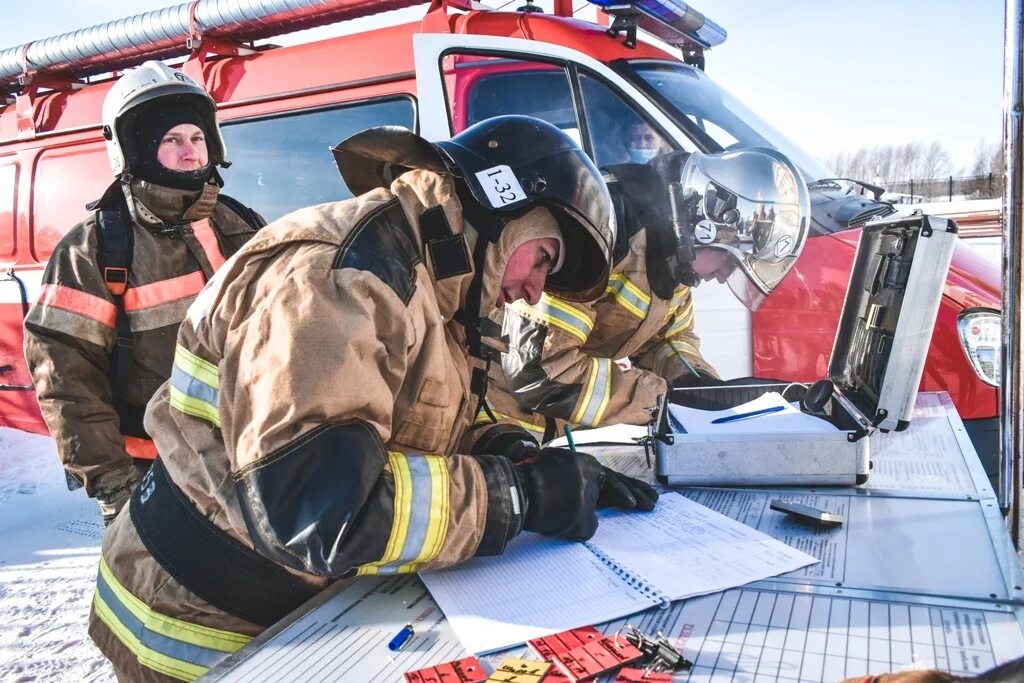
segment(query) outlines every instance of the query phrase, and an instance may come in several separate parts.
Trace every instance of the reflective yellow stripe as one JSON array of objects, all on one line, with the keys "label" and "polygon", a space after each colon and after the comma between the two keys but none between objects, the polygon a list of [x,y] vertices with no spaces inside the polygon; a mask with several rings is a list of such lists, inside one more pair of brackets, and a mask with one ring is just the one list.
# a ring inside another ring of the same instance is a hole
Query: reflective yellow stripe
[{"label": "reflective yellow stripe", "polygon": [[618,304],[637,317],[644,319],[649,311],[652,298],[622,273],[616,273],[611,276],[605,294],[611,294]]},{"label": "reflective yellow stripe", "polygon": [[394,480],[395,490],[393,500],[394,516],[391,530],[384,554],[378,562],[365,565],[359,569],[358,573],[376,574],[379,566],[391,563],[397,560],[407,533],[410,516],[412,500],[410,493],[411,487],[411,476],[406,460],[400,454],[393,452],[388,452],[388,457]]},{"label": "reflective yellow stripe", "polygon": [[695,347],[685,341],[679,340],[670,340],[664,342],[660,347],[655,359],[655,369],[658,374],[664,376],[666,372],[668,362],[673,359],[677,359],[687,367],[687,369],[695,375],[699,376],[699,373],[694,369],[687,356],[693,357],[697,357],[698,353]]},{"label": "reflective yellow stripe", "polygon": [[440,552],[447,534],[450,512],[450,475],[443,455],[409,455],[389,451],[388,457],[395,484],[393,507],[394,515],[392,527],[384,553],[380,560],[361,565],[356,572],[361,575],[407,573],[417,571],[420,565],[434,560]]},{"label": "reflective yellow stripe", "polygon": [[665,337],[669,338],[692,328],[693,318],[693,304],[691,300],[682,310],[678,312],[674,321],[670,328],[665,332]]},{"label": "reflective yellow stripe", "polygon": [[177,343],[175,353],[175,363],[189,374],[205,384],[215,389],[219,389],[219,371],[216,365],[194,354],[182,345]]},{"label": "reflective yellow stripe", "polygon": [[140,664],[163,674],[179,680],[188,681],[193,681],[205,674],[208,668],[192,664],[163,655],[147,648],[114,617],[113,613],[96,594],[93,603],[94,610],[97,616],[129,651],[136,656]]},{"label": "reflective yellow stripe", "polygon": [[179,344],[176,347],[171,377],[170,402],[173,407],[182,412],[208,421],[220,428],[219,409],[219,370],[216,365],[198,356]]},{"label": "reflective yellow stripe", "polygon": [[591,359],[591,371],[585,389],[572,419],[574,423],[592,427],[599,425],[603,417],[610,399],[612,379],[611,359],[603,358]]},{"label": "reflective yellow stripe", "polygon": [[[514,423],[531,433],[543,436],[545,432],[545,426],[532,423],[492,410],[492,413],[497,420],[506,420]],[[474,426],[491,423],[490,416],[482,408],[477,414],[474,422]]]},{"label": "reflective yellow stripe", "polygon": [[669,312],[668,312],[667,317],[672,315],[682,303],[684,299],[688,297],[690,293],[690,287],[683,286],[674,291],[670,304]]},{"label": "reflective yellow stripe", "polygon": [[542,294],[539,302],[534,306],[519,302],[509,305],[511,309],[522,316],[562,330],[585,343],[593,327],[593,322],[589,316],[581,310],[568,303],[546,294]]},{"label": "reflective yellow stripe", "polygon": [[153,610],[121,585],[101,556],[97,586],[93,602],[96,614],[126,648],[134,654],[142,665],[179,680],[195,680],[226,655],[234,652],[251,640],[249,636],[190,623],[167,616]]},{"label": "reflective yellow stripe", "polygon": [[[440,457],[431,457],[427,459],[430,474],[430,481],[431,491],[428,528],[419,558],[417,562],[426,563],[435,559],[440,552],[446,536],[449,516],[449,485],[447,467]],[[414,572],[417,567],[416,563],[409,563],[399,569],[399,573]]]}]

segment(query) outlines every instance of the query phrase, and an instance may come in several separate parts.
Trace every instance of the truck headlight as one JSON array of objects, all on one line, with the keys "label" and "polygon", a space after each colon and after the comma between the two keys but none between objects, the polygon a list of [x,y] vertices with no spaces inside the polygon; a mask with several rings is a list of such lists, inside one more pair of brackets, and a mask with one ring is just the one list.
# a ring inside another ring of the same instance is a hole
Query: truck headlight
[{"label": "truck headlight", "polygon": [[1001,316],[994,311],[977,310],[962,312],[958,319],[958,330],[961,344],[974,370],[982,381],[992,386],[998,386],[1000,381],[1001,363]]}]

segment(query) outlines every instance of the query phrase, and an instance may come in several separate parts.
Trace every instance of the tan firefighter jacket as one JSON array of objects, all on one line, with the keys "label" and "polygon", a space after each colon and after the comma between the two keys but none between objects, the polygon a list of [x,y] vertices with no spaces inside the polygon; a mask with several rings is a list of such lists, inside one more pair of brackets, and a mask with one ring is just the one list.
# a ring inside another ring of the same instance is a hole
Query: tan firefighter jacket
[{"label": "tan firefighter jacket", "polygon": [[[218,186],[209,183],[202,191],[187,192],[135,180],[131,189],[141,216],[153,219],[142,224],[128,220],[135,246],[122,306],[131,330],[133,365],[128,385],[112,386],[110,354],[115,345],[118,310],[97,263],[96,214],[76,226],[57,244],[44,272],[41,294],[25,320],[25,353],[43,415],[67,471],[84,486],[90,496],[99,496],[131,484],[139,477],[131,456],[153,458],[151,443],[140,432],[143,409],[154,392],[170,375],[177,329],[188,307],[216,269],[254,234],[254,229],[237,212],[218,200]],[[158,228],[187,222],[187,227],[172,234],[158,234]]]},{"label": "tan firefighter jacket", "polygon": [[[450,178],[425,171],[411,171],[386,188],[349,200],[300,210],[268,226],[231,259],[193,303],[178,335],[172,379],[155,394],[145,419],[171,479],[205,517],[236,540],[279,564],[317,590],[337,578],[410,572],[449,565],[475,556],[500,553],[522,525],[509,464],[503,457],[465,455],[459,439],[472,422],[476,401],[469,388],[470,367],[463,328],[453,320],[473,277],[470,259],[476,232],[466,229]],[[162,674],[194,679],[210,665],[208,650],[233,651],[261,628],[215,608],[177,582],[146,552],[129,513],[121,512],[103,541],[100,581],[89,633],[121,673],[134,680]],[[441,220],[453,237],[463,233],[467,270],[438,263],[433,242],[423,245],[420,225],[429,212],[434,235]],[[515,247],[507,230],[488,252],[482,311],[493,309],[505,263]],[[126,635],[140,614],[159,637],[147,645]],[[122,618],[128,605],[136,607],[135,617]],[[540,210],[557,235],[553,217]]]},{"label": "tan firefighter jacket", "polygon": [[[673,379],[685,374],[718,376],[714,368],[701,356],[699,339],[694,331],[693,301],[689,287],[669,285],[660,287],[667,296],[659,296],[648,274],[651,266],[649,231],[617,189],[614,177],[608,178],[616,205],[618,228],[616,259],[604,296],[591,304],[568,302],[545,293],[534,307],[521,300],[508,305],[493,318],[503,322],[503,334],[508,336],[509,352],[503,355],[503,373],[492,369],[486,401],[498,423],[515,424],[529,431],[539,441],[561,433],[563,425],[594,427],[612,424],[646,424],[658,397]],[[474,425],[487,425],[492,418],[481,410]],[[625,370],[614,361],[628,358],[632,367]]]}]

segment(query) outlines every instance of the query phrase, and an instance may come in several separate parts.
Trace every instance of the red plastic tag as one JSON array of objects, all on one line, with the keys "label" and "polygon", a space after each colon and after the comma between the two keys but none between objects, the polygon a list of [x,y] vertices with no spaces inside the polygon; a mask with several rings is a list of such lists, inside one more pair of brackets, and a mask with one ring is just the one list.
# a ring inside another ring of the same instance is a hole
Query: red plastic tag
[{"label": "red plastic tag", "polygon": [[587,643],[596,641],[602,638],[602,633],[592,626],[586,626],[539,638],[528,641],[528,645],[538,656],[547,661],[552,661],[555,656]]},{"label": "red plastic tag", "polygon": [[672,679],[672,672],[656,672],[652,671],[645,674],[644,670],[632,668],[623,668],[618,674],[613,683],[671,683]]},{"label": "red plastic tag", "polygon": [[617,640],[613,637],[606,637],[574,648],[555,656],[554,664],[573,681],[581,681],[590,679],[642,658],[642,652],[624,639]]},{"label": "red plastic tag", "polygon": [[514,658],[505,658],[497,667],[490,677],[486,679],[487,683],[540,683],[551,668],[551,663],[532,660],[525,660]]},{"label": "red plastic tag", "polygon": [[415,670],[404,674],[405,680],[409,683],[484,683],[487,679],[487,673],[476,657],[467,657],[462,659],[444,663],[431,667]]}]

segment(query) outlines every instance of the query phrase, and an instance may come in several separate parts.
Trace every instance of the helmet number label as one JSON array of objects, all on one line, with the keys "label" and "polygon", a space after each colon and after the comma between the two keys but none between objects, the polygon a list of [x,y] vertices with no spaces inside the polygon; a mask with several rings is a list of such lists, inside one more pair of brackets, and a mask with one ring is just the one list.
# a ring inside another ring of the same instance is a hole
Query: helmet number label
[{"label": "helmet number label", "polygon": [[476,178],[483,189],[492,208],[501,208],[525,200],[527,196],[511,168],[506,165],[499,165],[476,173]]},{"label": "helmet number label", "polygon": [[717,230],[716,225],[711,221],[706,219],[698,222],[694,230],[694,236],[697,241],[702,244],[710,244],[715,241],[717,234]]}]

